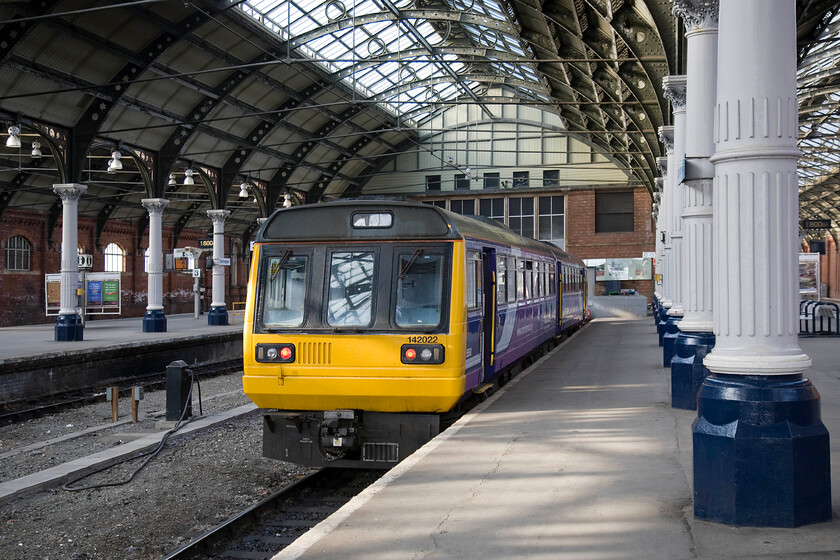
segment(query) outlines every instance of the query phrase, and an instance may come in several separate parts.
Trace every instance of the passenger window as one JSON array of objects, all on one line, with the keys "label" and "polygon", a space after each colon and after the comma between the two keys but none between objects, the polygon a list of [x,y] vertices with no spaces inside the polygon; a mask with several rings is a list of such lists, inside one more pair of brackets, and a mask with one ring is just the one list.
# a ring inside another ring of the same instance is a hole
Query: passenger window
[{"label": "passenger window", "polygon": [[517,259],[516,262],[516,272],[517,270],[516,278],[517,282],[516,287],[516,297],[517,301],[523,301],[525,298],[525,262],[521,260]]},{"label": "passenger window", "polygon": [[555,269],[555,264],[549,264],[548,271],[549,292],[552,296],[556,293],[555,280],[556,282]]},{"label": "passenger window", "polygon": [[503,304],[507,302],[506,266],[506,259],[502,256],[497,256],[497,267],[496,274],[497,292],[496,299],[498,304]]},{"label": "passenger window", "polygon": [[507,299],[508,303],[515,303],[517,297],[516,266],[516,262],[514,258],[507,258],[507,285],[508,295]]},{"label": "passenger window", "polygon": [[533,263],[530,261],[524,261],[524,298],[529,301],[533,296],[533,280],[532,271]]},{"label": "passenger window", "polygon": [[332,255],[330,268],[329,297],[327,319],[328,324],[332,326],[367,326],[371,323],[372,315],[372,298],[375,260],[373,252],[337,252]]},{"label": "passenger window", "polygon": [[440,324],[442,313],[443,256],[439,255],[423,255],[421,249],[411,254],[403,254],[398,257],[399,271],[397,282],[396,324],[401,327],[424,326],[435,326]]},{"label": "passenger window", "polygon": [[268,258],[266,262],[266,269],[267,281],[264,285],[265,289],[262,306],[262,323],[267,327],[291,327],[300,326],[303,322],[308,260],[307,256],[290,256],[290,252],[283,256],[273,256]]},{"label": "passenger window", "polygon": [[482,295],[482,285],[481,262],[479,252],[469,251],[467,257],[467,305],[469,309],[479,308],[483,300]]}]

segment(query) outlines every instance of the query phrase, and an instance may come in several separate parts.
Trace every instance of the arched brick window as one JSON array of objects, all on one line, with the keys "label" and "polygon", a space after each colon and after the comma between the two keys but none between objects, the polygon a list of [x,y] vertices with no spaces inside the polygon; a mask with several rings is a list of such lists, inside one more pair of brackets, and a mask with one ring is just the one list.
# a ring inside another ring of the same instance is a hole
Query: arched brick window
[{"label": "arched brick window", "polygon": [[105,259],[104,266],[104,272],[124,272],[125,268],[125,252],[117,243],[110,243],[105,247],[104,254]]},{"label": "arched brick window", "polygon": [[22,236],[13,236],[6,241],[5,246],[5,266],[6,270],[19,270],[26,271],[30,270],[30,258],[31,246],[28,240]]}]

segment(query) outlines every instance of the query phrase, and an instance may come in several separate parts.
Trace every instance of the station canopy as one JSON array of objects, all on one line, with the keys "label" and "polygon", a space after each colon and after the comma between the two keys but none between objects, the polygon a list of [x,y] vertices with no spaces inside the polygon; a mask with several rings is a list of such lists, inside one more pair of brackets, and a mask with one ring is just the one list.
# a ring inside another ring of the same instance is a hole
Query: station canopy
[{"label": "station canopy", "polygon": [[[79,202],[80,216],[96,217],[99,235],[108,219],[136,222],[140,236],[148,220],[143,198],[169,198],[162,222],[167,226],[211,230],[207,209],[229,209],[226,231],[249,236],[261,218],[283,204],[365,195],[365,184],[399,155],[418,148],[418,129],[445,110],[467,104],[478,108],[487,123],[499,118],[499,106],[513,104],[539,108],[559,116],[566,131],[626,171],[631,185],[655,190],[656,160],[664,154],[657,129],[670,123],[670,108],[661,83],[666,75],[684,73],[684,37],[669,0],[249,0],[131,0],[112,2],[45,0],[0,3],[0,118],[21,142],[0,144],[0,215],[12,207],[49,212],[54,224],[62,207],[51,186],[57,183],[84,183],[89,189]],[[828,0],[797,1],[800,80],[803,218],[840,220],[838,212],[838,5]]]}]

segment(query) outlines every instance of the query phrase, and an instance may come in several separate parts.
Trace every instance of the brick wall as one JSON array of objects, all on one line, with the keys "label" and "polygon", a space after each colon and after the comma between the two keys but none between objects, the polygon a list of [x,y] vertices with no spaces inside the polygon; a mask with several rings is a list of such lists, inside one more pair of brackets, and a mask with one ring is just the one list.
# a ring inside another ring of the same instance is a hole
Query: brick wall
[{"label": "brick wall", "polygon": [[[3,214],[0,224],[0,244],[4,250],[6,242],[11,236],[20,235],[27,239],[31,246],[29,271],[10,271],[5,269],[5,250],[0,255],[0,327],[55,322],[56,318],[45,314],[45,293],[44,274],[60,273],[60,252],[63,220],[59,221],[49,236],[47,214],[8,208]],[[148,245],[148,228],[138,242],[137,225],[115,220],[108,221],[101,235],[99,247],[95,244],[96,223],[94,219],[79,217],[78,242],[84,253],[93,255],[93,271],[103,271],[105,259],[104,250],[109,243],[117,243],[125,252],[125,270],[121,276],[121,289],[122,317],[139,317],[145,315],[148,293],[148,277],[145,271],[145,249]],[[167,314],[193,312],[193,277],[166,271],[163,275],[163,304]],[[226,266],[226,306],[231,311],[233,301],[243,301],[247,283],[248,267],[247,243],[243,243],[237,272],[238,283],[231,286],[231,268]],[[178,241],[178,247],[196,246],[199,238],[211,236],[205,231],[183,230]],[[174,241],[173,229],[164,226],[162,236],[163,253],[172,253]],[[212,286],[210,270],[206,272],[201,284],[205,287],[204,310],[209,310]],[[225,255],[229,255],[233,236],[225,235]],[[209,253],[205,252],[200,260],[202,267]],[[114,314],[97,317],[114,318]]]},{"label": "brick wall", "polygon": [[[653,252],[655,248],[655,233],[650,196],[645,188],[635,188],[634,193],[634,232],[595,233],[595,189],[568,192],[566,203],[566,248],[568,252],[583,259],[596,258],[641,258],[643,252]],[[653,292],[653,279],[643,281],[621,281],[621,287],[625,289],[633,289],[651,299]],[[603,283],[598,281],[597,285],[603,287]]]}]

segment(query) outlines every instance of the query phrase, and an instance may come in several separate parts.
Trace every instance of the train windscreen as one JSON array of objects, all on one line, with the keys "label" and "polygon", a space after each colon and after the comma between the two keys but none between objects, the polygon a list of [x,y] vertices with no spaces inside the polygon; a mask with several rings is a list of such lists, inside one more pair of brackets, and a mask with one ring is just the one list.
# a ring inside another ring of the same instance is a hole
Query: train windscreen
[{"label": "train windscreen", "polygon": [[443,254],[425,254],[423,249],[417,249],[413,253],[399,255],[399,272],[397,280],[396,324],[401,327],[434,326],[440,324],[442,312],[442,286],[444,270]]},{"label": "train windscreen", "polygon": [[308,256],[291,256],[288,252],[282,256],[271,256],[268,263],[268,276],[265,288],[262,323],[268,327],[288,327],[299,326],[303,323],[306,280],[307,276]]},{"label": "train windscreen", "polygon": [[327,322],[331,326],[367,326],[371,323],[372,317],[373,283],[375,259],[373,252],[334,252],[331,257]]}]

